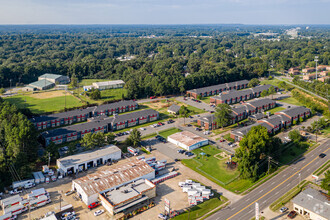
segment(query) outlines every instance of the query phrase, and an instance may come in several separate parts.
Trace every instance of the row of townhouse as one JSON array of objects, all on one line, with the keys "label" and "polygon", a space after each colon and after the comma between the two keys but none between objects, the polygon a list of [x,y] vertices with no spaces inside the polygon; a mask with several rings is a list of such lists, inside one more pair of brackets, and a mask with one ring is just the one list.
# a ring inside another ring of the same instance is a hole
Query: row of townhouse
[{"label": "row of townhouse", "polygon": [[216,104],[216,105],[224,103],[227,104],[234,104],[243,101],[255,98],[260,96],[263,91],[266,90],[268,91],[270,87],[274,87],[274,88],[276,92],[278,91],[278,87],[274,86],[267,84],[269,85],[264,85],[256,86],[256,87],[244,90],[239,90],[241,91],[234,90],[223,93],[217,96],[214,96],[210,98],[210,102]]},{"label": "row of townhouse", "polygon": [[89,118],[102,115],[107,115],[107,116],[124,112],[132,111],[138,108],[138,103],[134,101],[131,100],[127,101],[122,101],[93,107],[89,107],[84,109],[78,109],[70,111],[59,113],[48,115],[44,115],[39,117],[35,117],[31,119],[32,122],[38,130],[40,130],[57,127],[65,125],[70,125],[74,123],[85,121]]},{"label": "row of townhouse", "polygon": [[277,112],[272,116],[268,118],[262,119],[257,121],[257,123],[241,128],[232,131],[230,135],[230,137],[234,139],[235,141],[239,141],[250,131],[252,127],[260,125],[266,128],[268,132],[268,133],[273,134],[279,131],[283,128],[286,128],[292,125],[294,121],[298,121],[301,118],[305,119],[306,118],[310,117],[311,113],[310,109],[300,106],[299,107],[295,107],[291,108],[278,112]]},{"label": "row of townhouse", "polygon": [[240,80],[242,81],[238,81],[211,86],[199,88],[197,89],[189,90],[186,92],[187,96],[192,97],[196,99],[198,95],[205,97],[219,94],[225,91],[236,90],[247,88],[249,81],[247,80]]},{"label": "row of townhouse", "polygon": [[[276,106],[276,102],[273,100],[267,98],[263,98],[261,99],[257,99],[243,104],[234,108],[232,108],[232,120],[230,124],[236,123],[246,118],[251,115],[254,115],[263,111],[265,111],[273,108]],[[215,116],[214,114],[213,114],[198,118],[197,123],[200,126],[206,130],[210,130],[217,129],[218,127]]]},{"label": "row of townhouse", "polygon": [[43,143],[46,147],[52,142],[59,144],[76,140],[83,138],[85,134],[90,133],[96,133],[101,132],[105,133],[118,130],[153,121],[159,119],[159,114],[156,110],[148,109],[130,113],[112,116],[113,117],[99,116],[94,118],[90,118],[88,122],[75,125],[68,126],[47,131],[42,133]]}]

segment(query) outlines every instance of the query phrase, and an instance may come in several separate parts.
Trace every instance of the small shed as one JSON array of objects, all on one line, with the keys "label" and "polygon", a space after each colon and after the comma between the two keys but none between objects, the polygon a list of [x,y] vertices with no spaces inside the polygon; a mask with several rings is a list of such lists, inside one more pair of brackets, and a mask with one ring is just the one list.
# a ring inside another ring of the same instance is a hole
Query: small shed
[{"label": "small shed", "polygon": [[179,112],[180,108],[181,107],[175,104],[172,104],[168,109],[168,111],[169,113],[177,115]]}]

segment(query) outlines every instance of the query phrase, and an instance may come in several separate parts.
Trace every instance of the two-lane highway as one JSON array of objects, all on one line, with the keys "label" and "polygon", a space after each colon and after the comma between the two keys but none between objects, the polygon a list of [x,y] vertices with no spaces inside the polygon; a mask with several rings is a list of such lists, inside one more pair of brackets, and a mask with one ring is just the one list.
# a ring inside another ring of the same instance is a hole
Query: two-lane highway
[{"label": "two-lane highway", "polygon": [[[330,140],[328,140],[310,152],[293,164],[278,174],[274,177],[252,191],[238,201],[223,209],[219,211],[206,219],[213,220],[231,219],[234,220],[248,220],[254,216],[255,204],[258,201],[260,210],[264,209],[291,189],[298,184],[302,180],[306,178],[313,173],[313,172],[330,158],[329,154],[330,154],[329,148],[330,144]],[[326,152],[327,156],[323,158],[319,158],[319,154]]]}]

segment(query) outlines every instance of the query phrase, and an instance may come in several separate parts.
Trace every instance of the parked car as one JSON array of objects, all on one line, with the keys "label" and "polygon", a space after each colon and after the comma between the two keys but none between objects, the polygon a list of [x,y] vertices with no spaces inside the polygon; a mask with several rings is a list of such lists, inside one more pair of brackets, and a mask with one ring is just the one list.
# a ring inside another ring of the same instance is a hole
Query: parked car
[{"label": "parked car", "polygon": [[14,195],[21,193],[22,193],[22,190],[14,189],[15,190],[11,190],[9,193],[9,194]]},{"label": "parked car", "polygon": [[154,96],[150,96],[150,99],[155,99],[157,97]]},{"label": "parked car", "polygon": [[195,155],[191,152],[188,152],[187,156],[189,157]]},{"label": "parked car", "polygon": [[281,213],[283,213],[287,211],[289,209],[286,207],[282,207],[280,210]]},{"label": "parked car", "polygon": [[93,202],[95,203],[90,203],[92,204],[88,205],[88,207],[90,210],[95,208],[100,205],[98,202]]},{"label": "parked car", "polygon": [[233,144],[232,142],[228,142],[228,144],[229,146]]},{"label": "parked car", "polygon": [[161,213],[158,215],[158,218],[166,220],[169,218],[167,216]]},{"label": "parked car", "polygon": [[193,116],[189,116],[189,118],[193,118]]},{"label": "parked car", "polygon": [[101,210],[98,210],[94,212],[94,216],[98,216],[102,214],[103,212],[104,214],[104,210],[103,209],[99,209]]},{"label": "parked car", "polygon": [[179,153],[183,153],[181,152],[184,150],[180,149],[176,151]]},{"label": "parked car", "polygon": [[68,191],[65,193],[65,196],[68,196],[74,193],[74,191],[72,190]]},{"label": "parked car", "polygon": [[143,127],[141,127],[140,130],[142,130],[142,131],[147,129]]},{"label": "parked car", "polygon": [[192,125],[191,124],[187,124],[187,127],[191,127]]},{"label": "parked car", "polygon": [[44,216],[45,218],[50,216],[56,213],[53,211],[49,211],[51,212],[47,212]]},{"label": "parked car", "polygon": [[286,216],[289,217],[291,219],[293,219],[297,214],[297,212],[295,211],[290,211],[290,213]]},{"label": "parked car", "polygon": [[31,188],[35,186],[35,183],[28,183],[24,185],[24,188],[27,189]]}]

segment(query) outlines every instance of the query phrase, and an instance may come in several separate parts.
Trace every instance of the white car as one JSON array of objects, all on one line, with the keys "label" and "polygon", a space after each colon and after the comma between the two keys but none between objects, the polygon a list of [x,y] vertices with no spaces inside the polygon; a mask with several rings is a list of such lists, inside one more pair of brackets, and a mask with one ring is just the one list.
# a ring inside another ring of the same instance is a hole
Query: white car
[{"label": "white car", "polygon": [[9,192],[12,196],[13,195],[17,194],[22,193],[22,190],[15,189]]},{"label": "white car", "polygon": [[141,127],[140,130],[142,130],[142,131],[147,129],[143,127]]},{"label": "white car", "polygon": [[282,207],[280,210],[281,213],[283,213],[287,211],[289,209],[286,207]]},{"label": "white car", "polygon": [[97,216],[102,215],[100,214],[104,213],[104,210],[102,209],[100,210],[98,210],[94,212],[94,215]]}]

